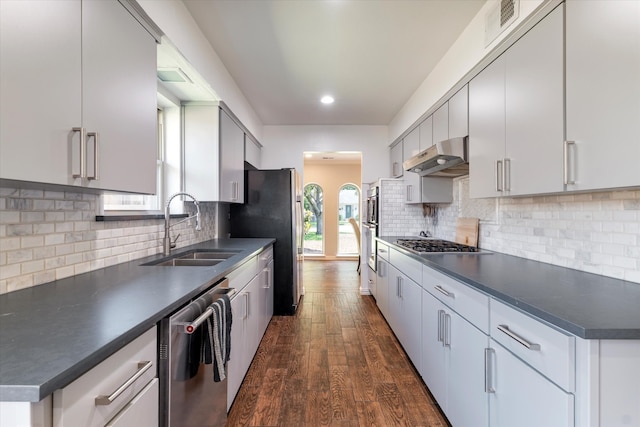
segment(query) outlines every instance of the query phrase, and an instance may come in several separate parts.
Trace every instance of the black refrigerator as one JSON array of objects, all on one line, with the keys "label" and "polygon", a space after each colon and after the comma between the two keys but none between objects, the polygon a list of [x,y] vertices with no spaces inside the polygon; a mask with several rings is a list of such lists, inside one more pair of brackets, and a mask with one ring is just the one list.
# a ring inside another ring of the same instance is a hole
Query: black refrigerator
[{"label": "black refrigerator", "polygon": [[301,185],[299,175],[295,169],[281,169],[277,170],[245,170],[245,203],[230,205],[230,237],[235,238],[275,238],[274,251],[274,315],[292,315],[296,311],[303,288],[302,284],[303,240],[303,209]]}]

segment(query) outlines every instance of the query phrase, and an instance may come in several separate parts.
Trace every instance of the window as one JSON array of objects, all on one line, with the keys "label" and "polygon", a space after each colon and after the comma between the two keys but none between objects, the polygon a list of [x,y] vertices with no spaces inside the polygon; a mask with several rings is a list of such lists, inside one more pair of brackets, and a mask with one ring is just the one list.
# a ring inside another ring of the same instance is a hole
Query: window
[{"label": "window", "polygon": [[164,117],[163,110],[158,109],[157,116],[158,131],[157,134],[157,161],[156,176],[157,180],[156,189],[156,195],[142,195],[120,194],[103,194],[103,207],[104,211],[158,211],[162,210],[163,188],[165,163],[164,159],[165,155],[164,138]]}]

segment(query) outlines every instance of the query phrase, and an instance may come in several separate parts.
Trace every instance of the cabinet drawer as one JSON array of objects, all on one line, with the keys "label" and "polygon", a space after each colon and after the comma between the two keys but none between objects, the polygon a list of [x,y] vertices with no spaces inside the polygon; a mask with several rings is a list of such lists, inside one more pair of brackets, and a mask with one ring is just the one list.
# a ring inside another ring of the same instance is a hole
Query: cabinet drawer
[{"label": "cabinet drawer", "polygon": [[390,258],[389,253],[389,246],[384,244],[379,241],[377,243],[377,254],[378,258],[380,258],[388,262]]},{"label": "cabinet drawer", "polygon": [[[81,426],[86,427],[103,426],[134,399],[156,376],[157,335],[156,328],[154,327],[112,355],[67,386],[54,392],[53,401],[54,427],[70,427]],[[96,404],[96,397],[101,396],[109,396],[141,370],[145,372],[109,404]],[[150,368],[144,369],[150,362]],[[155,399],[159,398],[155,393]]]},{"label": "cabinet drawer", "polygon": [[234,270],[227,275],[229,282],[229,288],[235,288],[239,292],[250,282],[252,278],[260,272],[259,268],[258,256],[254,256],[239,267]]},{"label": "cabinet drawer", "polygon": [[158,378],[154,380],[130,402],[126,405],[124,409],[104,427],[125,427],[130,426],[143,427],[147,426],[152,427],[158,426],[159,420],[159,404],[158,400],[159,392]]},{"label": "cabinet drawer", "polygon": [[404,254],[393,248],[390,248],[390,263],[400,271],[407,276],[417,283],[422,283],[422,263]]},{"label": "cabinet drawer", "polygon": [[454,310],[461,316],[483,332],[489,335],[489,297],[486,295],[474,289],[429,267],[423,265],[423,274],[422,285],[424,289],[433,295],[442,302]]},{"label": "cabinet drawer", "polygon": [[258,267],[258,271],[262,271],[273,259],[273,248],[271,245],[270,247],[266,249],[261,253],[258,256],[258,260],[259,264]]},{"label": "cabinet drawer", "polygon": [[489,302],[491,307],[490,322],[491,326],[490,333],[492,338],[568,392],[573,392],[575,388],[575,337],[550,326],[545,323],[493,299]]}]

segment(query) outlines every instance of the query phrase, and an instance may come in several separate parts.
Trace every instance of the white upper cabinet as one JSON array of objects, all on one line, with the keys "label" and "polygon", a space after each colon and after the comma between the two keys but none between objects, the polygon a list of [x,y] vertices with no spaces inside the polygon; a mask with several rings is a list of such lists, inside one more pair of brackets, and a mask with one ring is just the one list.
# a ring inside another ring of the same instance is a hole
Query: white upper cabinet
[{"label": "white upper cabinet", "polygon": [[470,197],[494,197],[500,195],[502,166],[505,144],[505,95],[505,59],[503,54],[495,60],[469,83],[469,141]]},{"label": "white upper cabinet", "polygon": [[491,197],[503,195],[511,196],[559,192],[563,191],[563,168],[562,155],[564,127],[563,120],[563,5],[554,10],[469,83],[469,129],[470,191],[471,197]]},{"label": "white upper cabinet", "polygon": [[185,182],[185,190],[201,201],[217,201],[239,203],[244,203],[244,132],[225,110],[214,104],[203,105],[198,103],[184,105]]},{"label": "white upper cabinet", "polygon": [[437,143],[441,141],[449,139],[449,106],[448,102],[444,104],[433,113],[433,142]]},{"label": "white upper cabinet", "polygon": [[640,2],[621,0],[582,1],[568,0],[566,5],[566,139],[573,143],[567,147],[568,177],[568,190],[585,190],[636,186],[640,185],[640,141]]},{"label": "white upper cabinet", "polygon": [[248,134],[245,134],[245,147],[244,160],[259,170],[261,166],[261,145],[256,141]]},{"label": "white upper cabinet", "polygon": [[466,85],[450,98],[448,102],[448,138],[464,137],[468,135],[468,85]]},{"label": "white upper cabinet", "polygon": [[403,175],[403,142],[401,141],[397,143],[397,144],[390,148],[390,173],[392,178],[396,178]]},{"label": "white upper cabinet", "polygon": [[223,110],[221,110],[220,121],[220,157],[220,192],[221,196],[220,201],[239,203],[244,203],[244,140],[245,136],[244,132],[229,115]]},{"label": "white upper cabinet", "polygon": [[417,127],[407,134],[403,140],[403,161],[405,161],[419,153],[421,149],[420,144],[420,137],[419,133],[420,131],[419,127]]},{"label": "white upper cabinet", "polygon": [[157,130],[156,47],[155,40],[133,16],[117,1],[48,1],[0,1],[1,32],[0,37],[0,122],[0,178],[51,184],[82,186],[99,189],[144,193],[154,193],[156,189]]},{"label": "white upper cabinet", "polygon": [[434,142],[433,137],[433,114],[426,119],[419,125],[419,138],[420,152],[432,146]]}]

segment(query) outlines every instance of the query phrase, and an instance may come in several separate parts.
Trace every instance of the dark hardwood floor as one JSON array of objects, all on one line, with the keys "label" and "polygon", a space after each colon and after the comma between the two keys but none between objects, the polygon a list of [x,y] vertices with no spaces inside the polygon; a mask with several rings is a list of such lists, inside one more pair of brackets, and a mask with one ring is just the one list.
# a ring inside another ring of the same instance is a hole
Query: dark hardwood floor
[{"label": "dark hardwood floor", "polygon": [[303,279],[306,292],[295,316],[277,316],[272,319],[229,414],[227,426],[410,426],[445,427],[449,425],[437,406],[384,319],[378,310],[372,297],[359,295],[359,277],[356,271],[356,261],[305,261]]}]

